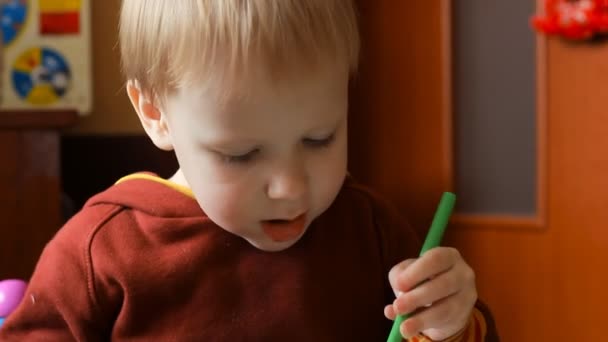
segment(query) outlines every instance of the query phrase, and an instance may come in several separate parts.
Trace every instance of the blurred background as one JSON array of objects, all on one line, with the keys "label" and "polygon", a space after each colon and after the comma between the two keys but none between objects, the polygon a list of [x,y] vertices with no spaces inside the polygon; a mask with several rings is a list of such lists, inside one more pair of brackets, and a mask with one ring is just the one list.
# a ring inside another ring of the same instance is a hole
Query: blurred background
[{"label": "blurred background", "polygon": [[[408,216],[421,235],[425,233],[442,191],[452,190],[458,195],[458,207],[448,232],[448,244],[458,247],[477,272],[480,296],[493,310],[503,341],[604,340],[603,323],[608,315],[608,292],[601,288],[608,278],[606,271],[608,256],[608,199],[608,111],[605,100],[608,93],[608,42],[600,37],[576,40],[536,33],[530,25],[533,14],[546,12],[546,1],[458,1],[438,0],[416,1],[358,0],[363,43],[360,74],[351,83],[349,169],[357,179],[372,186],[390,198]],[[143,132],[125,94],[120,73],[116,31],[120,0],[81,1],[80,34],[86,39],[73,50],[68,46],[57,49],[72,54],[71,88],[64,88],[64,78],[52,78],[54,94],[75,103],[31,104],[23,109],[4,101],[0,115],[0,213],[3,217],[0,241],[0,278],[28,278],[44,245],[64,222],[92,195],[108,187],[124,174],[144,170],[153,171],[166,178],[178,167],[172,154],[155,149]],[[50,17],[38,18],[51,30],[71,30],[69,13],[57,13],[57,0]],[[10,45],[4,49],[3,95],[15,85],[14,64]],[[44,0],[16,2],[26,5],[36,3],[42,13]],[[564,1],[574,6],[584,1]],[[72,94],[84,90],[81,98]],[[3,27],[5,39],[10,30]]]}]

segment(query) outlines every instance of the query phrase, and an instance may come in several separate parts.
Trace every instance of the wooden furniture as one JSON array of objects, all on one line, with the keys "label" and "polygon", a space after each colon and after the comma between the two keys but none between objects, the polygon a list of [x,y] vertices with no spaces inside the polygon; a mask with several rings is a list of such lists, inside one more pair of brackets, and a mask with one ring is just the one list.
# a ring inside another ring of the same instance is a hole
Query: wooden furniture
[{"label": "wooden furniture", "polygon": [[[537,214],[530,218],[507,215],[455,214],[445,244],[457,246],[476,272],[479,295],[491,306],[503,341],[605,341],[608,294],[604,287],[608,279],[605,263],[608,258],[608,230],[604,227],[608,221],[608,152],[608,119],[606,105],[608,89],[608,45],[606,41],[576,44],[559,39],[539,36],[537,46],[537,114]],[[452,78],[452,2],[448,0],[415,1],[361,0],[361,18],[364,40],[361,70],[354,86],[349,122],[350,170],[353,176],[375,187],[395,202],[420,230],[426,230],[441,191],[454,188],[454,122]]]},{"label": "wooden furniture", "polygon": [[0,112],[0,215],[1,219],[0,242],[0,279],[15,278],[28,279],[45,244],[54,234],[61,224],[60,160],[59,156],[60,148],[59,130],[74,123],[78,113],[71,111],[16,112]]}]

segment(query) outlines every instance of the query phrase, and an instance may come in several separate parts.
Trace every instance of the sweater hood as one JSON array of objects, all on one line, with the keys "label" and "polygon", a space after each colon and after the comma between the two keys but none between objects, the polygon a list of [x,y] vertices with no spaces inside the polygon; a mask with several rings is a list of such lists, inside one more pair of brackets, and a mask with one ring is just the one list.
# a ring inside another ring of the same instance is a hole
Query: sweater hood
[{"label": "sweater hood", "polygon": [[205,215],[203,212],[190,189],[161,178],[155,174],[151,173],[137,173],[124,177],[115,183],[113,186],[89,199],[84,208],[101,204],[109,204],[137,210],[158,217],[192,217]]}]

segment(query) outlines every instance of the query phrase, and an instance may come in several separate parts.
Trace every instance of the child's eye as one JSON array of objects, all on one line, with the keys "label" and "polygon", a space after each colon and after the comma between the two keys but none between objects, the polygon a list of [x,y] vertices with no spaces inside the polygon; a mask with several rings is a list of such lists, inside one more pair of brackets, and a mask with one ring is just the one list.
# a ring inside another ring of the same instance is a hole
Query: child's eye
[{"label": "child's eye", "polygon": [[237,155],[224,154],[223,153],[222,158],[225,163],[232,164],[236,164],[241,163],[241,164],[249,162],[258,154],[259,150],[260,149],[255,149],[246,153]]},{"label": "child's eye", "polygon": [[320,139],[306,138],[303,139],[303,143],[307,146],[312,147],[326,147],[330,145],[334,140],[335,136],[335,134],[331,134],[331,135],[325,138]]}]

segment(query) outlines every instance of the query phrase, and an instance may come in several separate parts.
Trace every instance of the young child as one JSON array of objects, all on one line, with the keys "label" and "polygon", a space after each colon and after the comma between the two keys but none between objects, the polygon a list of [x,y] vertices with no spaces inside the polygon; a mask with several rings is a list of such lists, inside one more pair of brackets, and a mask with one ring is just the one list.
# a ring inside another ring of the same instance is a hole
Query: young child
[{"label": "young child", "polygon": [[175,341],[385,341],[396,313],[418,312],[401,325],[401,333],[412,341],[497,341],[490,315],[476,304],[477,297],[473,271],[454,248],[437,248],[416,259],[421,244],[413,231],[387,203],[347,176],[347,87],[350,75],[356,70],[359,47],[355,9],[352,0],[141,0],[123,2],[120,23],[120,43],[128,95],[149,137],[158,148],[175,152],[181,168],[168,181],[148,172],[131,175],[89,200],[82,210],[65,225],[45,248],[21,306],[9,317],[0,333],[1,341],[100,341],[104,340]]}]

